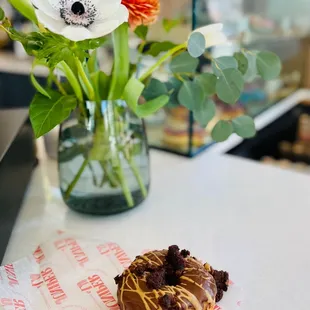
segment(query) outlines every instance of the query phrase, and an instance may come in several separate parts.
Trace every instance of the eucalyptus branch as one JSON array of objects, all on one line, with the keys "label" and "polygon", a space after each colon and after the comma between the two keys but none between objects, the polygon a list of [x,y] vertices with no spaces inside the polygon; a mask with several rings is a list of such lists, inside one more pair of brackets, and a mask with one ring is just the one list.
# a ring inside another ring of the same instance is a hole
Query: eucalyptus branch
[{"label": "eucalyptus branch", "polygon": [[150,76],[151,76],[154,71],[161,65],[166,61],[173,55],[179,51],[185,49],[186,49],[186,43],[185,43],[178,45],[170,50],[164,55],[152,66],[138,79],[142,82]]}]

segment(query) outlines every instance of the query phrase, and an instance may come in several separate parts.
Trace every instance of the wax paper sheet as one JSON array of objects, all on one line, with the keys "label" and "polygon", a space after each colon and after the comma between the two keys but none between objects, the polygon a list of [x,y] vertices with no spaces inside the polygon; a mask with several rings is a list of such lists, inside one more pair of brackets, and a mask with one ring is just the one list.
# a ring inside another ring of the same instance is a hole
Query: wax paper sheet
[{"label": "wax paper sheet", "polygon": [[[86,238],[62,232],[58,232],[46,242],[38,246],[34,253],[18,261],[0,268],[0,310],[43,310],[47,309],[86,310],[108,309],[119,310],[116,294],[117,287],[114,282],[114,277],[119,274],[130,265],[131,261],[136,255],[144,253],[146,250],[141,249],[141,253],[131,253],[130,249],[108,241]],[[241,309],[243,300],[242,289],[232,282],[230,288],[223,300],[216,306],[216,310],[228,310]]]}]

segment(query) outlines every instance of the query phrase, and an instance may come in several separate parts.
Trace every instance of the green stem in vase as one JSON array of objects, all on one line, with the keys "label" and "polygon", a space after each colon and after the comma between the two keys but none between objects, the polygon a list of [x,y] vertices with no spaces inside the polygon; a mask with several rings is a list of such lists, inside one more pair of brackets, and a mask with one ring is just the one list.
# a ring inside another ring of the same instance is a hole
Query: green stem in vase
[{"label": "green stem in vase", "polygon": [[100,186],[101,188],[104,184],[105,178],[106,177],[111,187],[115,188],[118,187],[119,184],[116,178],[110,170],[109,166],[108,168],[108,163],[107,163],[100,161],[100,166],[101,166],[104,173],[101,183],[100,182]]},{"label": "green stem in vase", "polygon": [[88,166],[91,172],[93,180],[93,183],[96,187],[98,182],[97,181],[95,170],[92,165],[90,161],[88,162]]},{"label": "green stem in vase", "polygon": [[122,187],[123,192],[129,207],[133,207],[134,205],[134,201],[132,195],[122,168],[120,165],[114,168],[114,169],[121,185]]},{"label": "green stem in vase", "polygon": [[148,197],[147,196],[147,190],[140,173],[138,168],[136,164],[133,159],[129,159],[128,162],[135,176],[141,190],[141,192],[144,198]]},{"label": "green stem in vase", "polygon": [[69,198],[72,191],[78,182],[81,176],[85,169],[88,165],[89,163],[89,159],[87,158],[85,158],[81,166],[78,171],[73,180],[68,187],[65,193],[64,198],[67,200]]},{"label": "green stem in vase", "polygon": [[115,145],[111,148],[112,156],[111,161],[113,169],[119,181],[121,186],[128,205],[129,207],[133,207],[134,203],[132,195],[122,168],[119,151],[118,142],[118,134],[116,114],[115,112],[116,108],[114,105],[113,100],[120,99],[122,95],[123,90],[128,80],[129,76],[129,53],[128,38],[129,40],[128,31],[128,23],[124,23],[116,29],[112,34],[113,43],[114,51],[114,65],[112,75],[108,100],[111,101],[108,105],[108,111],[109,115],[113,116],[113,126],[111,126],[111,136],[115,141]]}]

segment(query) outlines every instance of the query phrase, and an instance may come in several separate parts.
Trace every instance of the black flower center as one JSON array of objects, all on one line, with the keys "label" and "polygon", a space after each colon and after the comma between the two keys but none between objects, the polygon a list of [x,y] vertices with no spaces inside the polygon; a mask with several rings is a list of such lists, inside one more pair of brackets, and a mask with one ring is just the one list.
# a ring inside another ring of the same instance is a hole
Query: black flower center
[{"label": "black flower center", "polygon": [[75,15],[79,15],[79,16],[84,14],[85,13],[85,9],[84,5],[80,2],[74,2],[71,8],[71,10]]}]

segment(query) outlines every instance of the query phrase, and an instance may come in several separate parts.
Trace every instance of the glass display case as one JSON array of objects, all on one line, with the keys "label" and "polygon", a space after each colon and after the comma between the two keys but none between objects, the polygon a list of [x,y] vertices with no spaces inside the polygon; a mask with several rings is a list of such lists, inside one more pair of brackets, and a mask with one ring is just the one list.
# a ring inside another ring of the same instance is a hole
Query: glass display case
[{"label": "glass display case", "polygon": [[[245,90],[237,104],[230,107],[214,97],[217,107],[217,114],[213,121],[204,129],[194,122],[193,115],[182,106],[174,105],[169,105],[146,121],[149,139],[149,143],[152,147],[192,157],[212,144],[210,133],[215,123],[220,119],[230,119],[245,113],[255,117],[283,98],[287,96],[301,86],[308,86],[310,80],[306,69],[310,59],[310,46],[308,38],[310,31],[310,20],[307,15],[310,10],[310,0],[298,0],[294,2],[286,0],[162,0],[162,18],[179,20],[179,24],[171,32],[166,33],[160,22],[151,27],[150,34],[154,40],[170,40],[177,43],[185,41],[192,29],[212,23],[223,23],[225,32],[232,44],[228,46],[219,46],[209,51],[216,57],[223,55],[231,55],[237,50],[244,48],[254,50],[269,50],[278,54],[283,62],[283,68],[281,76],[276,80],[265,82],[255,79],[247,83]],[[210,61],[202,56],[200,60],[199,71],[210,71]],[[165,67],[155,75],[158,79],[167,80],[170,75],[169,70]],[[151,60],[145,59],[145,65],[151,64]]]}]

